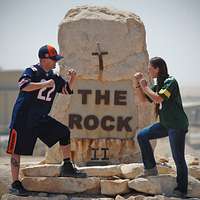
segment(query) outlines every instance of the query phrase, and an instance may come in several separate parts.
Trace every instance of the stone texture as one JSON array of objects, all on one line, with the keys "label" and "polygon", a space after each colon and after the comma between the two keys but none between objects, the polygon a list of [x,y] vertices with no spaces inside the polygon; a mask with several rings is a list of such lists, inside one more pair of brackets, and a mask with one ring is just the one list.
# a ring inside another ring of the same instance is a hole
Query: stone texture
[{"label": "stone texture", "polygon": [[[171,195],[173,190],[176,186],[176,180],[175,176],[169,175],[162,175],[158,176],[153,176],[146,178],[140,178],[129,181],[128,186],[131,188],[136,190],[137,191],[149,194],[153,194],[157,195],[160,194],[164,194]],[[192,177],[189,177],[188,194],[189,197],[198,198],[200,198],[200,190],[199,192],[200,185],[200,181]]]},{"label": "stone texture", "polygon": [[130,190],[128,186],[128,181],[130,180],[126,179],[123,180],[121,179],[117,180],[101,180],[101,194],[107,195],[114,196],[118,194],[124,194],[129,192]]},{"label": "stone texture", "polygon": [[[121,177],[130,179],[134,179],[135,178],[143,173],[143,164],[141,163],[133,163],[129,164],[125,164],[121,165],[121,171],[122,175]],[[162,165],[158,164],[157,166],[159,174],[172,174],[170,173],[174,174],[175,172],[175,170],[171,167],[166,165]]]},{"label": "stone texture", "polygon": [[177,171],[175,169],[168,165],[158,164],[157,167],[159,174],[173,174]]},{"label": "stone texture", "polygon": [[[87,173],[88,176],[92,177],[109,177],[116,176],[127,179],[133,179],[139,175],[143,174],[143,164],[141,163],[132,163],[130,164],[113,165],[101,166],[79,167],[79,170],[83,172]],[[46,164],[42,165],[38,165],[26,167],[21,169],[21,172],[23,176],[28,177],[55,177],[59,176],[60,169],[60,165],[54,164]],[[175,173],[174,169],[168,166],[158,165],[158,168],[159,174],[166,174]],[[194,176],[199,177],[199,168],[195,167],[193,167],[192,172]]]},{"label": "stone texture", "polygon": [[128,75],[131,78],[131,74],[127,75],[129,70],[135,71],[134,70],[133,64],[137,70],[144,69],[148,56],[146,49],[145,34],[144,26],[139,17],[132,13],[119,11],[100,7],[90,7],[84,6],[69,10],[61,23],[59,28],[58,39],[61,52],[65,55],[64,62],[67,66],[71,66],[79,70],[79,75],[87,79],[98,79],[98,61],[90,54],[96,50],[96,42],[99,42],[105,50],[110,53],[105,58],[105,71],[103,79],[108,81],[126,79]]},{"label": "stone texture", "polygon": [[139,175],[142,174],[143,170],[143,164],[141,163],[132,163],[130,164],[125,164],[121,165],[121,169],[122,177],[125,178],[129,179],[133,179]]},{"label": "stone texture", "polygon": [[115,200],[112,198],[110,198],[106,197],[108,198],[104,197],[72,197],[71,200]]},{"label": "stone texture", "polygon": [[48,197],[32,196],[24,197],[20,196],[16,196],[11,194],[6,194],[2,196],[1,200],[68,200],[68,197],[65,195],[57,195],[52,197]]},{"label": "stone texture", "polygon": [[44,192],[55,193],[83,193],[81,192],[92,194],[96,194],[100,193],[100,179],[92,177],[93,178],[79,178],[61,177],[26,177],[22,179],[22,182],[25,188],[30,191]]},{"label": "stone texture", "polygon": [[120,176],[121,174],[121,170],[119,165],[109,165],[107,166],[102,166],[86,167],[81,167],[80,170],[86,173],[87,173],[88,176],[105,177]]},{"label": "stone texture", "polygon": [[[153,105],[141,106],[135,98],[135,84],[133,76],[136,71],[142,71],[147,78],[147,72],[148,54],[146,48],[145,33],[145,29],[143,24],[139,17],[132,13],[128,12],[119,11],[107,8],[82,6],[69,10],[59,26],[58,40],[61,52],[64,56],[64,60],[60,62],[60,74],[67,79],[67,69],[72,68],[77,69],[78,79],[75,85],[73,96],[67,96],[59,95],[54,104],[51,115],[64,124],[70,125],[70,117],[75,114],[81,118],[80,125],[70,126],[71,132],[71,144],[72,156],[75,162],[79,165],[84,165],[93,160],[104,161],[108,159],[109,164],[129,163],[139,161],[140,159],[138,143],[135,140],[136,131],[153,121]],[[60,162],[62,158],[60,155],[58,145],[52,150],[48,151],[46,157],[45,163],[56,163]],[[104,69],[102,73],[99,70],[98,58],[91,53],[97,51],[97,43],[100,43],[101,51],[108,51],[108,55],[103,56],[104,64]],[[99,90],[103,95],[107,89],[110,93],[110,101],[108,105],[101,102],[99,106],[96,102],[95,92]],[[126,91],[126,105],[114,105],[115,91],[122,91]],[[99,121],[99,126],[91,130],[86,127],[87,122],[85,120],[88,115],[96,116]],[[131,128],[126,130],[125,126],[121,131],[119,128],[119,115],[124,119],[131,118],[129,124]],[[79,90],[91,90],[91,94],[87,97],[87,103],[83,104]],[[111,116],[113,120],[107,121],[105,126],[109,126],[113,130],[105,130],[102,125],[102,121],[104,116]],[[108,148],[107,157],[108,158],[104,159],[104,152],[101,148]],[[95,160],[92,148],[98,148],[97,154]]]},{"label": "stone texture", "polygon": [[[46,164],[44,165],[39,165],[31,167],[32,166],[21,169],[23,176],[28,177],[57,177],[59,174],[60,169],[60,165],[53,165]],[[121,176],[121,170],[120,165],[109,165],[107,166],[100,166],[82,167],[78,169],[81,171],[87,173],[88,176],[101,177],[108,177],[117,176]]]},{"label": "stone texture", "polygon": [[151,197],[153,196],[144,196],[142,195],[130,196],[127,198],[125,198],[119,195],[117,195],[115,199],[116,200],[126,200],[124,199],[129,200],[177,200],[180,198],[171,197],[167,197],[162,195],[158,195]]},{"label": "stone texture", "polygon": [[60,172],[60,165],[56,165],[46,164],[44,165],[39,165],[26,167],[21,169],[21,171],[23,175],[23,176],[32,177],[52,177],[59,176]]},{"label": "stone texture", "polygon": [[[69,198],[65,195],[57,195],[53,197],[38,197],[36,196],[22,197],[9,194],[4,194],[1,200],[68,200]],[[117,195],[115,199],[116,200],[151,200],[177,200],[180,198],[168,197],[160,195],[157,195],[153,197],[149,196],[145,196],[141,195],[131,196],[128,198],[124,198],[123,196]],[[69,199],[71,200],[113,200],[113,198],[97,197],[93,196],[95,197],[73,197]],[[190,200],[198,200],[198,198],[190,198]]]},{"label": "stone texture", "polygon": [[176,182],[175,177],[174,177],[167,175],[162,175],[158,176],[145,178],[140,178],[132,180],[128,183],[129,187],[134,189],[137,191],[146,193],[151,194],[171,194],[173,190],[176,186]]},{"label": "stone texture", "polygon": [[199,191],[200,185],[200,181],[192,177],[189,177],[188,193],[188,196],[191,197],[196,198],[200,198],[200,189]]},{"label": "stone texture", "polygon": [[188,170],[190,175],[195,178],[199,180],[200,180],[200,166],[199,165],[197,166],[189,166]]}]

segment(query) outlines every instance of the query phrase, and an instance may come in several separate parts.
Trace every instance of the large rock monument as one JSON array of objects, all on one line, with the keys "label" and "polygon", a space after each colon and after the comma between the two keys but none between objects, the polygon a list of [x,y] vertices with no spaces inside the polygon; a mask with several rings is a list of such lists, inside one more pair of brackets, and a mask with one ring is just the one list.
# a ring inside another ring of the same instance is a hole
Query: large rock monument
[{"label": "large rock monument", "polygon": [[[142,106],[136,100],[135,91],[134,72],[141,71],[147,76],[148,53],[147,53],[145,37],[145,29],[143,24],[139,17],[132,13],[119,11],[102,7],[93,7],[83,6],[69,10],[59,26],[58,40],[61,53],[64,55],[64,59],[60,64],[60,74],[67,79],[67,72],[69,68],[73,68],[77,71],[78,79],[75,85],[74,92],[72,96],[59,95],[55,102],[51,113],[53,117],[65,124],[71,129],[71,143],[72,157],[75,162],[80,165],[99,165],[137,162],[140,158],[139,150],[135,136],[138,130],[148,124],[153,120],[153,105]],[[57,163],[61,161],[58,145],[47,151],[46,159],[46,163]]]},{"label": "large rock monument", "polygon": [[[153,106],[149,104],[142,106],[136,101],[135,90],[135,84],[133,78],[134,72],[141,71],[146,75],[147,71],[148,55],[146,50],[144,25],[138,17],[131,13],[116,11],[105,8],[93,7],[79,7],[69,11],[60,25],[59,30],[59,43],[61,51],[65,57],[64,61],[60,65],[60,73],[67,79],[67,70],[71,67],[77,70],[78,76],[73,95],[69,96],[59,95],[56,100],[51,114],[57,119],[71,128],[72,159],[79,165],[100,165],[113,164],[105,166],[82,166],[78,168],[83,172],[87,172],[88,178],[59,177],[61,164],[46,164],[27,167],[21,170],[22,185],[30,192],[28,197],[21,197],[9,194],[2,195],[2,200],[62,200],[66,199],[77,200],[112,200],[139,199],[143,200],[152,199],[164,200],[173,199],[181,199],[171,197],[173,189],[176,185],[175,168],[174,164],[164,159],[157,164],[160,175],[155,177],[139,178],[143,170],[143,163],[136,163],[139,159],[139,149],[135,137],[138,130],[145,126],[153,120]],[[187,161],[189,168],[189,177],[188,196],[195,199],[200,198],[200,169],[199,160],[190,157],[190,162]],[[46,163],[59,163],[62,159],[57,144],[53,148],[47,151],[46,159]]]}]

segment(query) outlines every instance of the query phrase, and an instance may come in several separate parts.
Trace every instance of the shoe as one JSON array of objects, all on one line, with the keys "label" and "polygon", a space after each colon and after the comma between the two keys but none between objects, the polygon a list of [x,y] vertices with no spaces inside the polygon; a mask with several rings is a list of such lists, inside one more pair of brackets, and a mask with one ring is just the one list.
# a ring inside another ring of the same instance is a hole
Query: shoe
[{"label": "shoe", "polygon": [[79,171],[71,161],[67,161],[69,162],[64,162],[62,166],[61,165],[60,176],[63,177],[69,177],[82,178],[86,178],[87,176],[87,174]]},{"label": "shoe", "polygon": [[158,171],[156,165],[154,168],[148,169],[144,169],[144,171],[142,175],[137,176],[137,178],[147,178],[149,176],[157,176],[158,175]]},{"label": "shoe", "polygon": [[15,181],[11,184],[11,188],[9,190],[10,193],[18,196],[29,196],[29,192],[23,187],[22,183],[18,180],[16,181]]},{"label": "shoe", "polygon": [[186,199],[187,197],[187,192],[184,192],[180,191],[178,187],[176,187],[173,191],[172,196],[175,197],[183,199]]}]

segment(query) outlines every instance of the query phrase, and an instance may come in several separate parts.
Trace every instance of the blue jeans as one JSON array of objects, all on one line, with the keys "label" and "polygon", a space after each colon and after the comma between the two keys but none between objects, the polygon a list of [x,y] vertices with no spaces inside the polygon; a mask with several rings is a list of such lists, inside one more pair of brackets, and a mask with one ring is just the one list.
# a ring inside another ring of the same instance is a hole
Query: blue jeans
[{"label": "blue jeans", "polygon": [[184,150],[185,152],[185,139],[186,131],[182,130],[172,129],[167,129],[164,127],[159,123],[156,123],[152,125],[143,129],[138,133],[137,138],[141,151],[144,167],[146,169],[150,169],[156,166],[156,164],[152,148],[150,142],[151,139],[154,139],[161,138],[169,136],[169,140],[173,158],[176,165],[177,175],[177,185],[178,189],[182,192],[187,193],[188,179],[188,170],[187,165],[185,159]]}]

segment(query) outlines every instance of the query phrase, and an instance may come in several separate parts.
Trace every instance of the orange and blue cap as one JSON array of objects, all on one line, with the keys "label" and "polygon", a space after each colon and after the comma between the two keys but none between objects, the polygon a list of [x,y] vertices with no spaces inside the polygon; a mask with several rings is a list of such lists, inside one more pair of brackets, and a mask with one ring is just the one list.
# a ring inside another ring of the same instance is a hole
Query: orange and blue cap
[{"label": "orange and blue cap", "polygon": [[64,58],[63,56],[59,55],[54,47],[50,45],[44,45],[46,46],[42,46],[39,50],[38,55],[39,58],[49,58],[53,60],[58,61],[63,58]]}]

